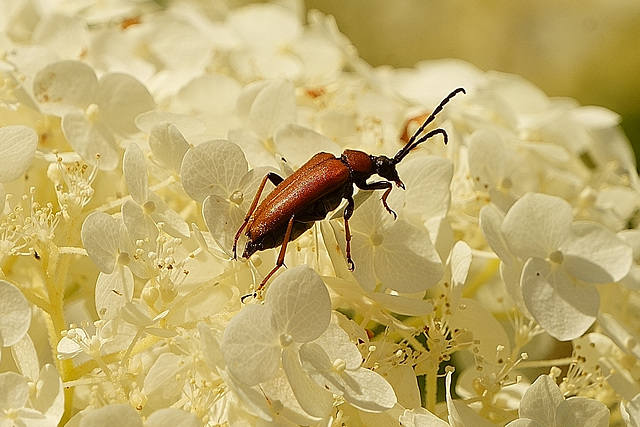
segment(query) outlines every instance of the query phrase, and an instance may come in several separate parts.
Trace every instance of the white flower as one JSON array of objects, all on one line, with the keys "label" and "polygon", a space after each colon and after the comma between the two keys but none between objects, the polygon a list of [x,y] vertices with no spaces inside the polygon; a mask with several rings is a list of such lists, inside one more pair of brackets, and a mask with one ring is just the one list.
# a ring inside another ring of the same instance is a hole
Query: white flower
[{"label": "white flower", "polygon": [[[238,98],[237,113],[243,124],[243,127],[230,130],[228,137],[242,148],[250,164],[254,166],[276,166],[275,156],[276,151],[272,140],[277,129],[283,125],[296,122],[296,113],[297,109],[295,97],[295,88],[290,81],[283,79],[270,80],[254,82],[244,87]],[[286,158],[289,153],[278,153]]]},{"label": "white flower", "polygon": [[183,186],[188,194],[197,201],[203,203],[202,212],[209,231],[222,250],[230,257],[235,235],[242,223],[261,181],[269,170],[264,168],[249,170],[243,151],[234,143],[222,139],[205,142],[191,149],[185,154],[180,173]]},{"label": "white flower", "polygon": [[[125,201],[122,208],[123,220],[130,236],[135,241],[146,238],[154,241],[157,236],[157,229],[155,223],[163,223],[163,229],[169,234],[176,237],[189,237],[189,227],[182,217],[172,209],[154,192],[149,188],[147,167],[143,151],[133,142],[126,150],[123,159],[123,174],[131,195],[133,202]],[[140,231],[145,234],[138,236]]]},{"label": "white flower", "polygon": [[520,404],[519,413],[520,418],[507,424],[508,427],[522,427],[536,425],[556,427],[605,427],[609,425],[609,410],[603,403],[584,397],[572,397],[565,400],[560,390],[553,380],[547,375],[541,375],[525,393]]},{"label": "white flower", "polygon": [[81,62],[67,60],[50,64],[38,72],[34,80],[34,96],[43,112],[62,118],[62,128],[68,142],[83,159],[90,164],[96,164],[96,154],[100,155],[99,167],[110,171],[115,168],[119,160],[118,146],[115,135],[126,136],[137,132],[134,122],[135,116],[154,108],[154,101],[147,89],[136,79],[126,74],[114,73],[104,75],[98,80],[93,69]]},{"label": "white flower", "polygon": [[[527,193],[515,203],[507,213],[501,226],[502,237],[495,236],[496,230],[490,228],[487,220],[483,229],[489,239],[503,239],[507,247],[495,247],[496,252],[500,253],[505,249],[524,263],[519,281],[524,302],[530,313],[549,334],[561,340],[568,340],[578,337],[592,325],[598,312],[599,304],[598,292],[591,283],[605,283],[618,281],[628,274],[632,262],[631,248],[615,234],[596,223],[586,222],[574,222],[570,204],[560,198],[536,193]],[[513,266],[511,256],[505,253],[501,258],[508,268]]]},{"label": "white flower", "polygon": [[314,383],[300,365],[299,354],[300,344],[312,341],[320,336],[329,325],[331,313],[331,307],[328,292],[320,277],[306,266],[300,266],[286,271],[276,278],[268,289],[264,305],[250,305],[245,307],[234,317],[225,330],[221,345],[221,350],[230,373],[241,382],[248,385],[253,385],[273,379],[282,366],[295,395],[303,410],[313,416],[323,417],[327,415],[332,405],[331,395]]},{"label": "white flower", "polygon": [[[432,243],[429,235],[426,231],[411,224],[400,217],[396,220],[386,211],[377,196],[374,194],[357,208],[349,222],[350,231],[352,235],[351,246],[351,256],[355,265],[353,275],[364,289],[368,291],[387,288],[400,292],[409,293],[421,292],[434,285],[441,279],[444,273],[442,262]],[[332,223],[339,244],[346,260],[346,239],[342,230],[336,225]]]},{"label": "white flower", "polygon": [[346,401],[358,409],[369,412],[382,412],[393,407],[397,402],[395,394],[388,382],[379,374],[362,366],[362,356],[345,331],[333,321],[322,335],[312,342],[304,343],[300,348],[300,360],[303,368],[317,384],[337,395],[343,396]]}]

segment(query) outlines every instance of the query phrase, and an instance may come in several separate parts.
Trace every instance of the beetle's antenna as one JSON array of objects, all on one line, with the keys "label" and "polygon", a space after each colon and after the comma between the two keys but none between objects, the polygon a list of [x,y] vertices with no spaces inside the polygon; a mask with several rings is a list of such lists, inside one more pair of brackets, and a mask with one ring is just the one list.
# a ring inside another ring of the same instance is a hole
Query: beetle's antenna
[{"label": "beetle's antenna", "polygon": [[448,136],[445,130],[440,128],[432,130],[418,139],[417,138],[442,110],[445,105],[456,95],[461,92],[466,94],[465,88],[459,87],[454,90],[442,100],[438,106],[433,110],[429,116],[411,137],[405,146],[397,152],[393,159],[395,164],[399,163],[408,153],[420,144],[435,135],[442,134],[444,139],[444,143],[447,144],[448,140]]}]

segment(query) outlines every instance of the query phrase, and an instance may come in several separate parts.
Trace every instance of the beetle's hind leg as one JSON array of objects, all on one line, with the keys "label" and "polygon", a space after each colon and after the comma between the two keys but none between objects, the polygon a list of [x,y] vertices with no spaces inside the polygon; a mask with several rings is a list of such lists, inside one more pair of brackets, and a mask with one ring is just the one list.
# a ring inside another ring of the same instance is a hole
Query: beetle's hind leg
[{"label": "beetle's hind leg", "polygon": [[350,271],[353,271],[355,267],[351,257],[351,236],[349,225],[349,221],[354,211],[355,204],[352,195],[346,195],[347,205],[344,210],[344,215],[343,213],[345,228],[346,250],[347,265]]},{"label": "beetle's hind leg", "polygon": [[243,223],[235,235],[234,240],[232,251],[233,255],[233,259],[237,259],[237,242],[243,231],[247,225],[250,218],[257,206],[267,181],[268,180],[276,186],[280,184],[284,179],[275,173],[270,171],[263,179],[255,195],[251,205],[244,219]]}]

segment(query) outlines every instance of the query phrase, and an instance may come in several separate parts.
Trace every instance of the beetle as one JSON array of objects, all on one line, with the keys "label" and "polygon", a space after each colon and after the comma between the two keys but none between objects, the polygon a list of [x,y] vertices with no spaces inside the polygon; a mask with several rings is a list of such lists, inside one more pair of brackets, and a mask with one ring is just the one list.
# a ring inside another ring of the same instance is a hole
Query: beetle
[{"label": "beetle", "polygon": [[[458,93],[466,93],[464,88],[457,88],[441,101],[403,147],[391,158],[384,156],[374,156],[358,150],[345,150],[340,157],[324,152],[317,153],[296,171],[285,179],[272,171],[263,178],[241,226],[236,233],[232,250],[234,259],[237,259],[237,243],[244,230],[248,238],[242,257],[247,259],[255,252],[282,246],[275,266],[264,278],[254,293],[254,297],[262,290],[269,279],[283,265],[287,244],[301,235],[317,221],[324,219],[328,213],[336,209],[345,198],[347,203],[343,213],[345,228],[347,265],[351,271],[355,268],[351,255],[349,221],[354,211],[353,186],[357,186],[361,190],[385,190],[381,198],[383,206],[396,220],[397,214],[387,205],[387,199],[393,187],[393,182],[397,187],[406,188],[397,173],[396,166],[418,145],[438,134],[442,135],[446,145],[449,137],[444,129],[436,128],[420,136],[424,130],[449,101]],[[262,193],[268,180],[275,185],[275,189],[258,205]],[[372,182],[366,182],[374,174],[385,179]]]}]

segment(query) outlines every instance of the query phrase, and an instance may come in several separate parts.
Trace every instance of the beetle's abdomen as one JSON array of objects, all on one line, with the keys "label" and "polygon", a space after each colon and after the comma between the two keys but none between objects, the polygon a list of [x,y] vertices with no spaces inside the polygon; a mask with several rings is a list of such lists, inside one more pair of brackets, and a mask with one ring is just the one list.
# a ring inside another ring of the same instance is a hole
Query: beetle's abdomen
[{"label": "beetle's abdomen", "polygon": [[[250,241],[255,242],[264,237],[273,230],[285,227],[294,214],[304,216],[307,212],[322,210],[324,205],[328,209],[333,205],[334,210],[336,206],[335,199],[344,192],[344,186],[350,179],[348,167],[338,158],[329,153],[318,153],[280,184],[263,200],[249,220],[246,233]],[[325,204],[322,199],[328,197]],[[299,220],[309,220],[304,217]],[[263,249],[274,246],[269,245]]]}]

